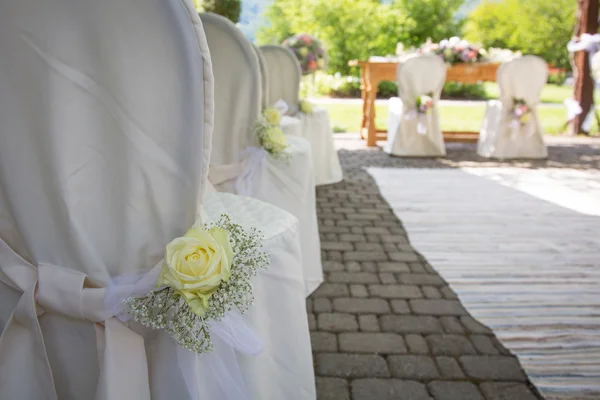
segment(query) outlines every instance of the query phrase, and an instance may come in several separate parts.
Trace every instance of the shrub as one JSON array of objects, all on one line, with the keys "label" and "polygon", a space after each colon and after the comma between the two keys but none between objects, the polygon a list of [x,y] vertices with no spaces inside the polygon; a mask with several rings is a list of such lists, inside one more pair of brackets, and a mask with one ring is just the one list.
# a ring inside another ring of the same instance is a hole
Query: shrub
[{"label": "shrub", "polygon": [[470,84],[463,83],[457,82],[446,82],[442,94],[442,98],[455,99],[462,99],[477,100],[486,99],[487,97],[484,85],[482,83]]},{"label": "shrub", "polygon": [[223,16],[229,19],[234,23],[238,23],[240,18],[241,10],[241,0],[204,0],[202,7],[205,12],[212,12]]}]

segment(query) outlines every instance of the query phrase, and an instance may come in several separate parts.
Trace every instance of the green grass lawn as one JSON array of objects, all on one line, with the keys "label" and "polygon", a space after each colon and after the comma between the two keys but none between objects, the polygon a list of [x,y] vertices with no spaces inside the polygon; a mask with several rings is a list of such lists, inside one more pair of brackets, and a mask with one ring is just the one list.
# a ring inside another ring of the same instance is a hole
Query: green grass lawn
[{"label": "green grass lawn", "polygon": [[[461,106],[440,106],[440,118],[443,131],[479,131],[485,111],[485,105]],[[321,106],[327,108],[330,115],[332,127],[343,130],[347,132],[359,132],[362,109],[362,105],[358,104],[326,104]],[[562,108],[542,106],[538,108],[538,114],[543,126],[545,132],[549,134],[556,134],[563,133],[563,129],[566,118],[566,110]],[[383,129],[387,128],[388,112],[387,105],[378,105],[376,108],[376,124],[379,129]]]},{"label": "green grass lawn", "polygon": [[[561,86],[553,84],[547,84],[542,91],[541,98],[541,103],[563,103],[565,99],[573,97],[573,87]],[[488,98],[493,99],[497,99],[499,95],[499,87],[497,83],[493,82],[486,82],[484,85]],[[595,102],[598,103],[600,99],[600,95],[595,94]]]}]

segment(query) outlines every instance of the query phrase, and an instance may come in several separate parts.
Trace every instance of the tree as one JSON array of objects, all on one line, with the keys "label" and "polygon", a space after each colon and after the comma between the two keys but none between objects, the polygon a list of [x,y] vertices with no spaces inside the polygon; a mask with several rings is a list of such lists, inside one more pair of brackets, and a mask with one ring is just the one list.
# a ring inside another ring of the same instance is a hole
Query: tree
[{"label": "tree", "polygon": [[480,43],[485,47],[501,47],[537,55],[545,59],[549,63],[559,67],[570,68],[570,63],[566,46],[572,35],[572,30],[575,23],[575,15],[576,5],[573,0],[504,0],[496,1],[484,0],[468,17],[464,30],[466,38],[471,41]]},{"label": "tree", "polygon": [[394,4],[394,8],[399,8],[407,17],[404,28],[408,36],[408,44],[418,46],[430,38],[435,41],[439,41],[445,38],[455,36],[459,33],[461,23],[455,17],[457,11],[463,4],[465,0],[397,0]]},{"label": "tree", "polygon": [[241,12],[241,0],[204,0],[202,7],[203,11],[208,12],[212,12],[224,16],[236,24],[239,20]]}]

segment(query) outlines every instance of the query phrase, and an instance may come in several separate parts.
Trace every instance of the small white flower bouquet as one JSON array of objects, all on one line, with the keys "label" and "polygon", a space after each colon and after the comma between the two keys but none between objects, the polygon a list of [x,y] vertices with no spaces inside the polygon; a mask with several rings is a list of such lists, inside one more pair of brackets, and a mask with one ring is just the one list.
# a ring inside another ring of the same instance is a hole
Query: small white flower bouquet
[{"label": "small white flower bouquet", "polygon": [[212,351],[214,347],[210,337],[211,323],[222,320],[227,313],[236,309],[243,314],[253,302],[252,286],[250,280],[259,270],[267,267],[269,263],[269,256],[262,251],[262,235],[254,229],[246,231],[240,225],[233,223],[227,215],[222,215],[219,221],[212,225],[201,228],[192,228],[183,236],[175,239],[166,246],[165,258],[156,283],[156,288],[145,295],[128,297],[124,302],[126,306],[124,313],[143,326],[153,329],[163,329],[181,346],[199,354]]}]

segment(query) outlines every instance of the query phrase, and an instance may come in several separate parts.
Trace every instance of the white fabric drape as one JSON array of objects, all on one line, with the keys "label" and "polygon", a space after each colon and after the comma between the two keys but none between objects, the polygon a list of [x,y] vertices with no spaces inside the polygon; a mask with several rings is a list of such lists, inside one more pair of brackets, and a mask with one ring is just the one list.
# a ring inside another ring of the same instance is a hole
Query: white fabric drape
[{"label": "white fabric drape", "polygon": [[[399,97],[390,99],[389,106],[389,117],[387,142],[384,146],[384,151],[392,155],[415,157],[438,157],[446,154],[443,136],[440,126],[437,107],[446,78],[446,67],[444,63],[439,57],[432,55],[423,55],[410,58],[398,65],[397,78]],[[427,114],[416,113],[416,97],[430,94],[433,100],[434,106]]]},{"label": "white fabric drape", "polygon": [[[536,56],[523,56],[502,65],[498,70],[497,79],[500,90],[500,99],[488,101],[486,111],[479,138],[477,152],[480,156],[504,159],[519,158],[539,159],[547,157],[547,150],[543,140],[543,131],[538,119],[537,106],[540,101],[541,92],[547,80],[547,65],[544,60]],[[515,122],[511,111],[514,99],[523,99],[531,110],[530,121],[523,125]]]},{"label": "white fabric drape", "polygon": [[[24,0],[0,3],[0,55],[0,74],[0,332],[0,399],[20,399],[205,399],[224,398],[213,393],[205,374],[197,374],[198,397],[187,392],[190,371],[179,370],[178,352],[171,351],[170,340],[159,332],[148,337],[132,325],[123,324],[105,312],[105,288],[115,275],[153,267],[163,256],[165,245],[193,225],[206,188],[213,118],[213,85],[210,59],[201,23],[191,3],[178,0],[81,0],[76,3],[59,0]],[[203,215],[207,221],[217,219],[222,211],[264,231],[266,250],[272,253],[272,268],[254,279],[256,304],[244,318],[265,343],[264,352],[256,357],[239,355],[239,364],[251,398],[271,399],[315,397],[297,233],[296,220],[285,212],[259,202],[233,197],[207,201]],[[201,359],[197,367],[212,370],[220,360]],[[276,380],[272,381],[257,376],[257,371],[264,371]]]},{"label": "white fabric drape", "polygon": [[288,106],[287,115],[300,120],[301,124],[301,135],[310,142],[313,154],[313,162],[315,174],[315,180],[317,185],[333,184],[339,182],[344,178],[340,162],[334,144],[328,111],[323,108],[315,107],[310,115],[299,111],[299,96],[301,69],[299,62],[289,49],[282,46],[269,45],[260,47],[266,66],[268,85],[268,103],[273,104],[278,101],[284,101]]},{"label": "white fabric drape", "polygon": [[[214,67],[216,87],[215,100],[215,134],[211,158],[210,177],[217,190],[232,192],[241,185],[248,188],[245,195],[262,200],[286,210],[299,219],[302,248],[302,260],[307,295],[313,292],[323,280],[316,212],[316,197],[310,145],[300,137],[287,136],[288,146],[286,158],[278,159],[265,154],[260,163],[256,162],[249,163],[245,158],[247,147],[258,147],[258,140],[254,132],[253,127],[261,112],[261,88],[260,65],[251,43],[233,23],[217,14],[205,13],[200,16],[203,21]],[[244,172],[244,165],[253,165],[257,169],[251,173]],[[240,184],[238,179],[245,179],[246,183]],[[241,173],[230,173],[237,170]]]}]

